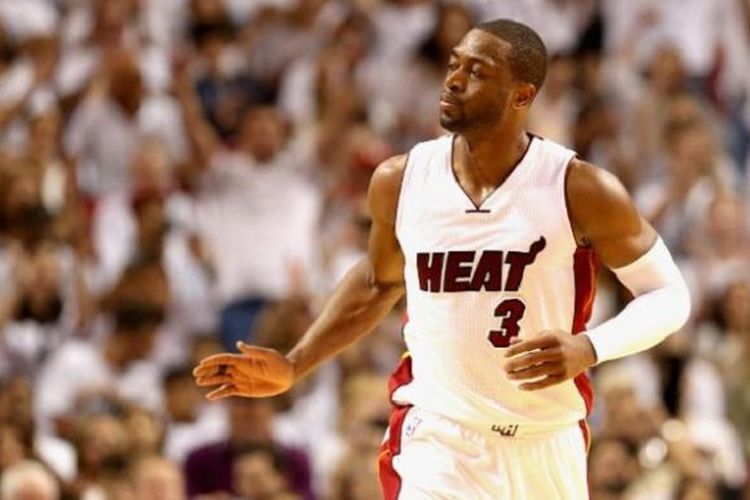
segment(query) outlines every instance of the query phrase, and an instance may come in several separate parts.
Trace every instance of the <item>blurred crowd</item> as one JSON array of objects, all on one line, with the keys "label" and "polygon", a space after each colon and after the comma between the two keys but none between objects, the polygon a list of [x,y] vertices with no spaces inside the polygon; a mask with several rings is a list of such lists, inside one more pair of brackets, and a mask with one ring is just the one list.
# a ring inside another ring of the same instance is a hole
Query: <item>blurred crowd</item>
[{"label": "blurred crowd", "polygon": [[[474,22],[503,16],[525,22],[541,33],[550,51],[549,76],[530,117],[530,130],[577,150],[582,157],[617,174],[675,254],[693,293],[693,316],[688,326],[648,353],[596,368],[593,377],[598,399],[591,420],[590,482],[593,499],[703,500],[743,498],[747,489],[750,442],[750,207],[750,0],[187,0],[0,0],[0,498],[5,499],[297,499],[366,500],[379,498],[376,459],[389,414],[386,379],[402,352],[402,310],[395,310],[374,333],[281,398],[206,404],[189,371],[205,355],[234,348],[237,339],[288,351],[315,316],[338,279],[364,254],[370,221],[364,203],[369,176],[380,161],[440,133],[436,103],[449,52]],[[594,324],[618,311],[629,297],[607,272],[601,272]]]}]

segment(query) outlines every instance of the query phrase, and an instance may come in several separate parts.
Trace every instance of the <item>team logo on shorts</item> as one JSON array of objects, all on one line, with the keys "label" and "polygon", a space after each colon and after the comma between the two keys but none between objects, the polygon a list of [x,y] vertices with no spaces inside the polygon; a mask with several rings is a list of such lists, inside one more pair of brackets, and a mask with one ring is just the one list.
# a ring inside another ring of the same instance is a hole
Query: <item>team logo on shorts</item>
[{"label": "team logo on shorts", "polygon": [[497,433],[502,436],[507,437],[514,437],[519,429],[519,425],[517,424],[505,425],[501,425],[495,424],[491,426],[491,430]]}]

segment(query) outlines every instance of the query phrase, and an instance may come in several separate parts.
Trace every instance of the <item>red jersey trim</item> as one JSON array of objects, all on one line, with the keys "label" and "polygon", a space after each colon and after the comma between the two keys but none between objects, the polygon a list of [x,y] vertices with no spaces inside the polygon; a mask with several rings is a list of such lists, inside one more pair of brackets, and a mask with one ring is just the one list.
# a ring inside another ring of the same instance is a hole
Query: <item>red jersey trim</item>
[{"label": "red jersey trim", "polygon": [[[596,278],[598,263],[593,249],[585,247],[578,247],[574,255],[575,299],[572,332],[575,335],[585,330],[586,324],[591,316],[594,302]],[[583,372],[574,378],[574,382],[584,401],[587,416],[591,413],[594,402],[593,388],[587,373]]]}]

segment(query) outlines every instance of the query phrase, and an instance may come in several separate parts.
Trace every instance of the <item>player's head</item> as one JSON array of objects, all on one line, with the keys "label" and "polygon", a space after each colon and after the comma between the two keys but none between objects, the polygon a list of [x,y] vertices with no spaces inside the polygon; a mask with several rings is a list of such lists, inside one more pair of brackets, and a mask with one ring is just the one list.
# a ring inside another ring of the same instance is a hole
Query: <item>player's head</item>
[{"label": "player's head", "polygon": [[505,19],[500,19],[479,24],[467,33],[452,52],[441,96],[440,124],[448,130],[458,132],[494,126],[503,120],[523,117],[544,82],[547,68],[547,54],[545,46],[538,34],[526,25]]}]

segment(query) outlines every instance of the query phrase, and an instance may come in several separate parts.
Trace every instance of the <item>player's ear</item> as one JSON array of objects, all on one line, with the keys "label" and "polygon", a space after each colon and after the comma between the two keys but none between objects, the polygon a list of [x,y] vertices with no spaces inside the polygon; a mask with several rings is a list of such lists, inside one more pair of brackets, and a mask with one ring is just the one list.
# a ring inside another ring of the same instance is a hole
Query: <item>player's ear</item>
[{"label": "player's ear", "polygon": [[533,101],[537,93],[537,89],[532,83],[521,83],[516,86],[514,93],[513,106],[518,109],[529,107]]}]

